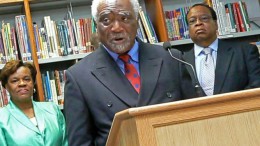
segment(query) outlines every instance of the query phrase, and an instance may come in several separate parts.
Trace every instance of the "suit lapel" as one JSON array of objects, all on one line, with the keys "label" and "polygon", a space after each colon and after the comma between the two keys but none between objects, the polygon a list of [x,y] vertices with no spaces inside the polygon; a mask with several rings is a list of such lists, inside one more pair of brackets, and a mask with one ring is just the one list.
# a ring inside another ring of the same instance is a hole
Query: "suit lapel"
[{"label": "suit lapel", "polygon": [[44,123],[45,119],[44,121],[44,116],[47,116],[45,114],[41,109],[40,104],[36,104],[34,101],[34,109],[36,118],[38,125],[38,129],[42,132],[43,132],[46,126],[45,125],[45,121]]},{"label": "suit lapel", "polygon": [[139,56],[140,70],[141,84],[141,88],[139,96],[139,101],[137,105],[140,106],[147,105],[152,97],[153,92],[155,89],[159,76],[161,70],[162,62],[162,58],[160,58],[156,57],[154,53],[150,51],[149,50],[142,42],[139,42],[139,54],[142,54],[140,55]]},{"label": "suit lapel", "polygon": [[[184,61],[188,62],[189,63],[194,67],[194,70],[197,76],[196,70],[195,67],[196,68],[195,64],[195,60],[194,49],[190,49],[190,50],[184,53],[183,56]],[[192,68],[187,65],[185,65],[185,66],[188,71],[191,77],[192,76],[193,76],[194,73],[193,72]],[[195,85],[195,81],[193,79],[193,85]]]},{"label": "suit lapel", "polygon": [[122,101],[126,104],[131,107],[136,105],[136,103],[138,95],[134,88],[133,88],[131,84],[124,75],[119,68],[116,63],[113,59],[104,48],[100,47],[97,51],[97,59],[95,60],[95,64],[96,68],[92,71],[92,74],[107,88]]},{"label": "suit lapel", "polygon": [[215,74],[215,79],[214,94],[216,94],[220,93],[227,75],[228,73],[228,72],[232,58],[233,58],[233,51],[234,51],[231,46],[223,41],[219,40],[218,50],[217,54],[217,58]]},{"label": "suit lapel", "polygon": [[[197,77],[196,67],[195,60],[194,48],[193,48],[189,50],[184,52],[183,57],[184,61],[188,62],[189,63],[193,66],[194,70],[195,71],[193,72],[192,68],[187,65],[185,65],[186,69],[188,70],[189,74],[193,80],[192,81],[193,86],[195,87],[195,78],[194,80],[192,76],[194,76],[194,72],[195,72],[196,79]],[[199,90],[201,91],[203,96],[207,96],[206,95],[203,89],[202,90],[201,86]],[[199,85],[200,86],[200,85],[199,81],[197,81]]]},{"label": "suit lapel", "polygon": [[39,133],[39,132],[38,128],[34,125],[26,115],[19,109],[18,108],[14,103],[10,101],[9,105],[7,107],[10,113],[16,120],[29,129],[31,129],[31,130],[36,132]]}]

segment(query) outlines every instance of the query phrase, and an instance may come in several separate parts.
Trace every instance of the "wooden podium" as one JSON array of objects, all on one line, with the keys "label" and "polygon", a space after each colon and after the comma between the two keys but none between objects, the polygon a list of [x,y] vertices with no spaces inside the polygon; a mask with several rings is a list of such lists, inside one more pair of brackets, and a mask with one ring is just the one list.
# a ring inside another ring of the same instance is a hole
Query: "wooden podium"
[{"label": "wooden podium", "polygon": [[260,88],[253,89],[223,94],[180,101],[155,105],[136,108],[131,108],[118,113],[115,116],[107,142],[107,146],[260,146]]}]

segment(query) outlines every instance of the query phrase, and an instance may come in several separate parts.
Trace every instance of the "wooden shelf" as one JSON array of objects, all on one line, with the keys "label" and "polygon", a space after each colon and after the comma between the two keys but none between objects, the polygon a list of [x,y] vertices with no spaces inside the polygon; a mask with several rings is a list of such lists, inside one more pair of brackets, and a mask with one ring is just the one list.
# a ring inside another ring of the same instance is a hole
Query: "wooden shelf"
[{"label": "wooden shelf", "polygon": [[256,35],[260,35],[260,29],[258,30],[254,30],[246,32],[240,32],[227,35],[219,36],[219,38],[224,38],[222,39],[231,38],[235,38],[244,37]]},{"label": "wooden shelf", "polygon": [[7,5],[11,5],[17,3],[21,3],[22,5],[23,1],[24,0],[1,0],[0,3],[0,5],[6,4]]},{"label": "wooden shelf", "polygon": [[38,11],[54,9],[64,8],[68,8],[70,5],[71,3],[72,8],[75,7],[87,5],[91,5],[92,0],[70,0],[72,1],[64,0],[34,0],[30,1],[31,12],[32,11]]},{"label": "wooden shelf", "polygon": [[56,57],[52,58],[44,59],[40,59],[38,60],[39,64],[43,64],[56,62],[60,62],[64,61],[71,60],[81,59],[90,54],[91,53],[83,53],[81,54],[77,54],[65,56]]},{"label": "wooden shelf", "polygon": [[[241,32],[230,34],[225,35],[221,36],[218,36],[218,38],[223,39],[227,39],[236,38],[245,37],[257,35],[260,35],[260,29],[258,30],[254,30],[247,32]],[[171,45],[175,46],[187,44],[191,44],[193,43],[191,39],[186,39],[182,40],[170,41]],[[163,42],[159,43],[157,44],[159,45],[163,45]]]}]

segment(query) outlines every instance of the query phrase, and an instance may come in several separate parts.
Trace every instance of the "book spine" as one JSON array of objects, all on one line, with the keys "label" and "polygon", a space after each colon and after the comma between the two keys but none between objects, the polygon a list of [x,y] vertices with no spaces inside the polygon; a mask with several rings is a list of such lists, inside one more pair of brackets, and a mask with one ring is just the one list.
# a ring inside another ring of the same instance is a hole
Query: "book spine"
[{"label": "book spine", "polygon": [[236,8],[235,3],[232,3],[232,4],[234,15],[235,20],[236,24],[236,28],[237,30],[235,31],[240,32],[241,32],[241,31],[238,18],[238,13]]},{"label": "book spine", "polygon": [[226,6],[228,8],[230,21],[231,25],[231,30],[230,31],[232,32],[236,32],[236,26],[237,28],[236,23],[236,21],[235,21],[233,8],[231,3],[227,3]]},{"label": "book spine", "polygon": [[48,102],[52,102],[53,101],[52,97],[52,93],[51,89],[52,91],[51,87],[50,78],[49,71],[46,71],[45,81],[46,85],[47,95],[47,100]]},{"label": "book spine", "polygon": [[0,30],[0,58],[1,64],[5,64],[6,62],[4,49],[2,36],[2,32]]},{"label": "book spine", "polygon": [[235,5],[238,17],[239,26],[241,31],[241,32],[245,32],[246,31],[244,22],[243,21],[242,15],[239,5],[240,4],[236,2]]},{"label": "book spine", "polygon": [[53,101],[52,99],[52,101],[56,104],[58,105],[58,99],[56,89],[55,78],[54,71],[50,71],[50,84],[52,96]]},{"label": "book spine", "polygon": [[44,93],[45,101],[48,101],[48,96],[46,82],[46,78],[45,80],[46,77],[44,73],[41,74],[41,75],[43,87],[44,92],[42,93]]},{"label": "book spine", "polygon": [[246,31],[250,31],[250,26],[248,18],[246,12],[246,8],[244,7],[245,3],[243,5],[243,2],[241,1],[238,2],[240,10],[242,15],[243,21],[245,25],[245,29]]},{"label": "book spine", "polygon": [[139,13],[141,20],[142,23],[144,27],[145,31],[147,35],[147,37],[150,43],[153,43],[153,40],[152,35],[149,29],[148,22],[147,22],[143,11],[140,7]]},{"label": "book spine", "polygon": [[21,16],[22,22],[21,20],[22,24],[23,33],[24,37],[23,35],[24,38],[23,39],[24,41],[26,54],[27,60],[32,60],[31,50],[31,46],[30,45],[28,31],[27,24],[26,20],[25,15],[23,15]]}]

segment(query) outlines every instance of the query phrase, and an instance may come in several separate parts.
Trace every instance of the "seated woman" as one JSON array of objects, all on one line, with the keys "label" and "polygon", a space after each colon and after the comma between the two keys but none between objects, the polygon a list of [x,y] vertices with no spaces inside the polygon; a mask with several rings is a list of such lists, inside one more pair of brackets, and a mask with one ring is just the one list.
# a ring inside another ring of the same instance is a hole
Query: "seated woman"
[{"label": "seated woman", "polygon": [[7,106],[0,108],[0,146],[67,146],[67,138],[65,130],[65,120],[63,115],[57,105],[51,102],[36,102],[32,100],[32,95],[33,95],[36,76],[37,72],[35,68],[32,64],[28,62],[24,63],[16,60],[8,62],[1,71],[0,78],[3,87],[9,92],[10,96],[10,100]]}]

